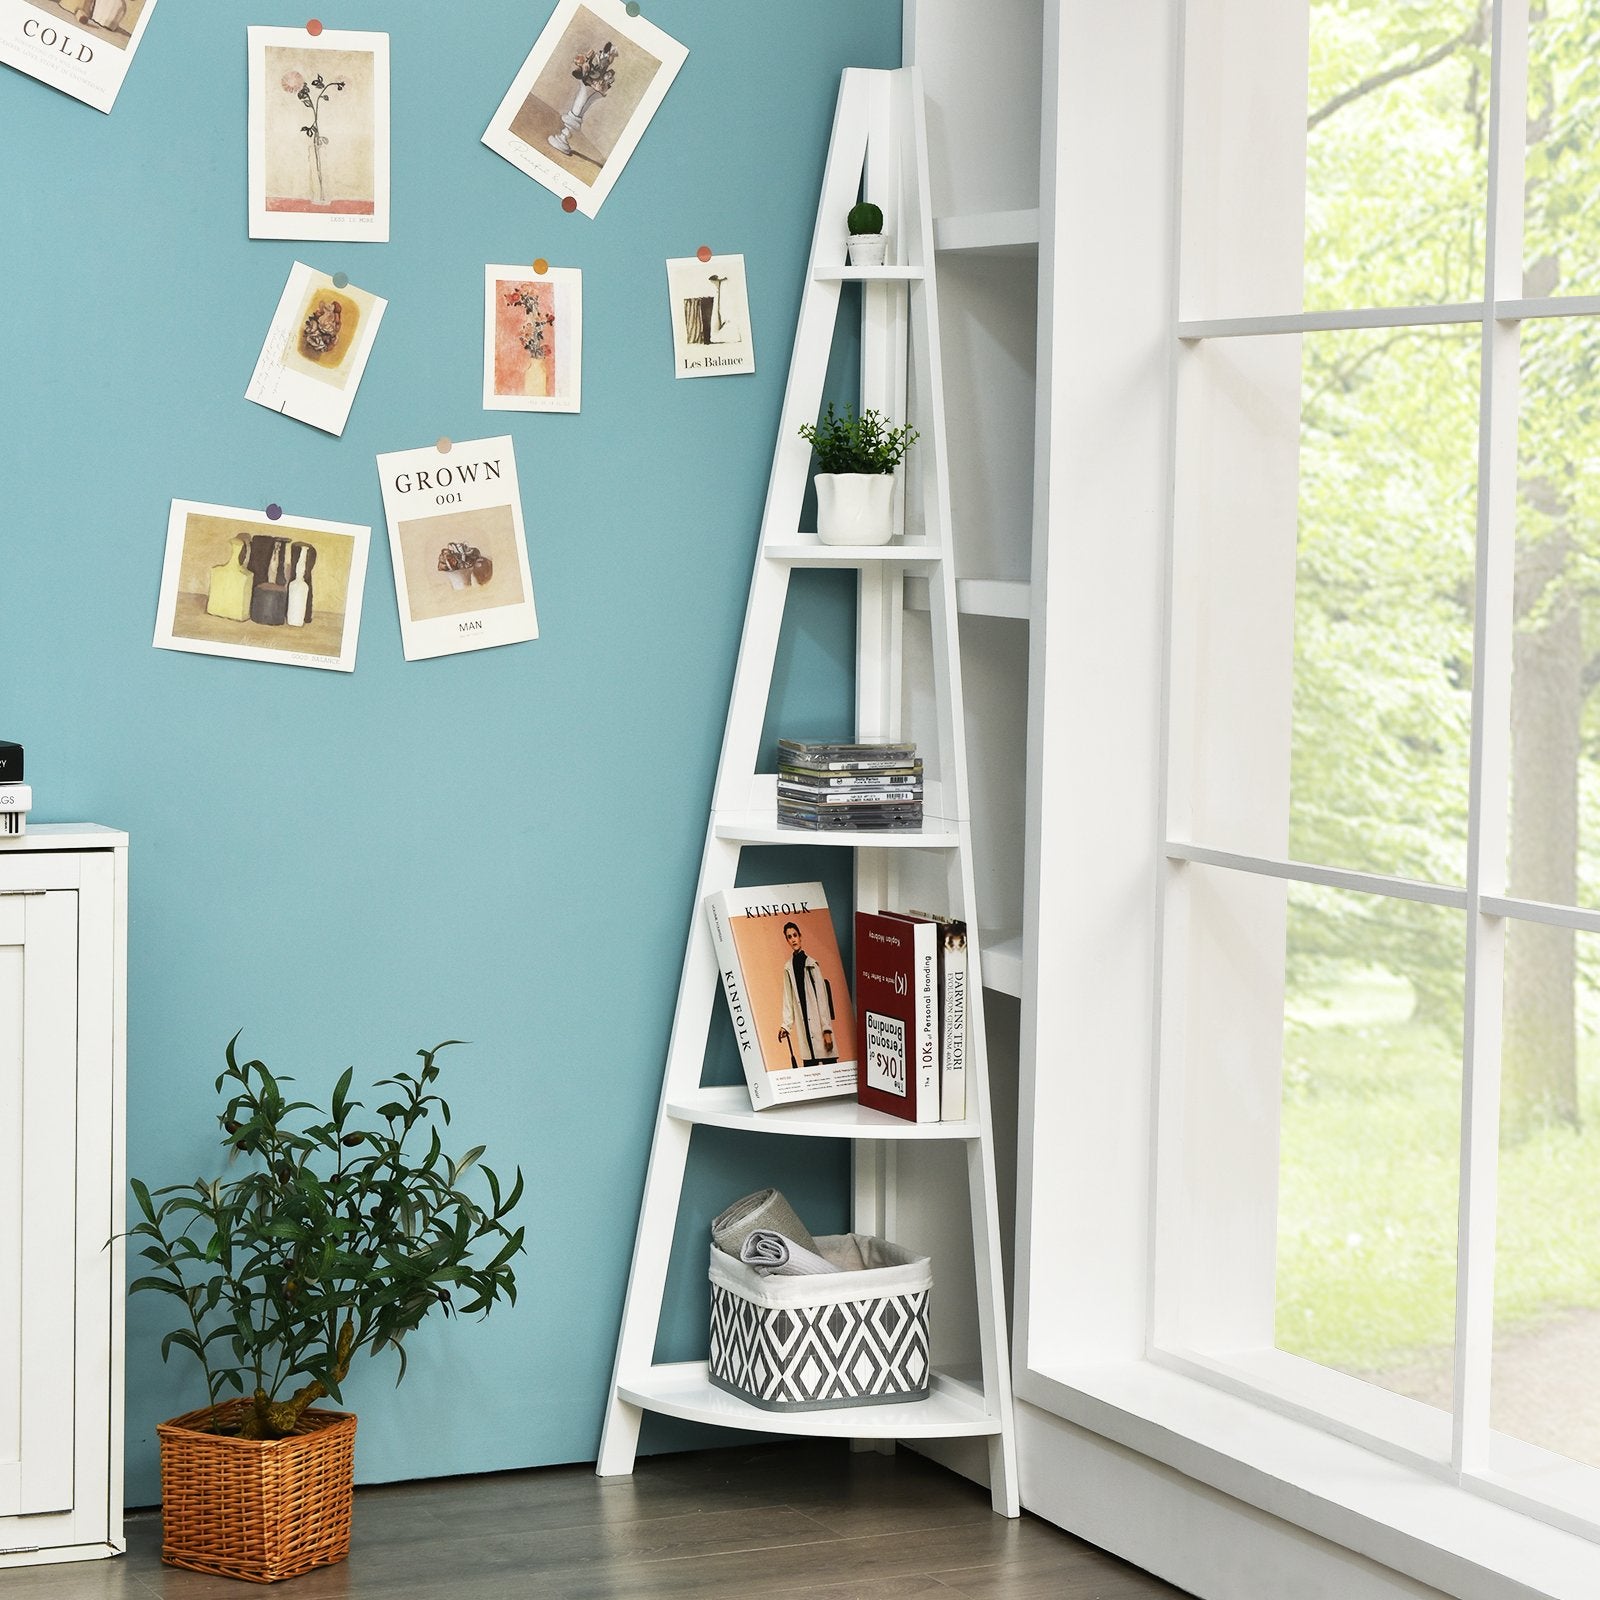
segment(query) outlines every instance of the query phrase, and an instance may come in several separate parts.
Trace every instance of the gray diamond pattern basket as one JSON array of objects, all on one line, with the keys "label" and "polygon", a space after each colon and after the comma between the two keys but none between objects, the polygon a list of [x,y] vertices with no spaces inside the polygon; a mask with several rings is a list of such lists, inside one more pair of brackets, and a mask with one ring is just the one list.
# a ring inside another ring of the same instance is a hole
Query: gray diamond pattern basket
[{"label": "gray diamond pattern basket", "polygon": [[869,1263],[857,1269],[809,1276],[764,1276],[713,1246],[710,1263],[710,1382],[769,1412],[795,1412],[926,1399],[929,1380],[928,1306],[931,1289],[931,1262],[896,1245],[865,1235],[819,1236],[816,1247],[829,1261]]}]

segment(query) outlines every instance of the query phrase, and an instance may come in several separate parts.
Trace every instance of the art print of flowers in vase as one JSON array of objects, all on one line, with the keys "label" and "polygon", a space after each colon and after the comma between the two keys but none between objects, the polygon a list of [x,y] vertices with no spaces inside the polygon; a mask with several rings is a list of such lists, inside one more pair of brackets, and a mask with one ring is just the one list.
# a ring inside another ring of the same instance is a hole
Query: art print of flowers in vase
[{"label": "art print of flowers in vase", "polygon": [[569,110],[561,112],[563,128],[548,137],[547,143],[562,155],[574,155],[571,139],[580,131],[584,117],[595,99],[603,97],[614,87],[616,79],[615,63],[619,52],[614,42],[607,40],[601,48],[588,50],[575,56],[572,76],[579,84]]},{"label": "art print of flowers in vase", "polygon": [[308,81],[298,69],[291,69],[281,77],[281,87],[285,92],[295,95],[311,114],[312,121],[299,129],[308,139],[308,176],[309,198],[314,206],[321,207],[328,204],[323,169],[322,151],[331,142],[320,130],[320,117],[323,104],[334,90],[342,92],[346,86],[344,78],[325,80],[320,72]]},{"label": "art print of flowers in vase", "polygon": [[[531,397],[543,398],[555,393],[555,323],[553,286],[545,283],[527,282],[510,285],[505,295],[505,315],[508,319],[512,361],[503,364],[510,369],[503,374],[507,384],[501,392],[518,392]],[[521,361],[515,359],[518,347],[521,352]],[[519,376],[515,369],[518,364],[523,368]]]}]

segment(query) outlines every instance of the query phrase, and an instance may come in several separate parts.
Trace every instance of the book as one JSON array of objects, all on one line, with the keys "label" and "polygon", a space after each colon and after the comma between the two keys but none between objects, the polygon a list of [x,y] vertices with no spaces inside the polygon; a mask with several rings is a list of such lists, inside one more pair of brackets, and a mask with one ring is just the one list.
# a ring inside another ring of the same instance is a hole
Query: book
[{"label": "book", "polygon": [[0,740],[0,781],[5,783],[20,782],[24,776],[24,751],[22,745],[10,741]]},{"label": "book", "polygon": [[26,813],[11,811],[0,811],[0,837],[19,837],[25,835],[26,821]]},{"label": "book", "polygon": [[937,927],[933,922],[891,913],[857,912],[855,922],[856,996],[861,1034],[860,1061],[856,1079],[857,1100],[862,1104],[914,1123],[940,1120],[936,1012]]},{"label": "book", "polygon": [[967,925],[963,920],[913,910],[911,915],[932,921],[939,929],[939,981],[940,1095],[941,1121],[964,1121],[967,1114],[966,1077],[966,1022],[968,991]]},{"label": "book", "polygon": [[31,785],[24,783],[0,782],[0,812],[29,812],[32,808]]},{"label": "book", "polygon": [[761,1110],[800,1100],[850,1094],[857,1086],[855,1016],[823,885],[814,882],[734,888],[706,897],[713,947],[754,1109]]}]

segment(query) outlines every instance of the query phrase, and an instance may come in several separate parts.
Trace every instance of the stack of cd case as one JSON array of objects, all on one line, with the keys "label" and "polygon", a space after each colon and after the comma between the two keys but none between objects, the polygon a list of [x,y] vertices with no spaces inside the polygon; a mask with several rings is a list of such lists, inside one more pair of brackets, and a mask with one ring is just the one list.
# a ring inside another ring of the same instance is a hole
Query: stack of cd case
[{"label": "stack of cd case", "polygon": [[815,743],[782,739],[778,740],[777,819],[780,826],[799,829],[877,831],[921,827],[923,819],[923,765],[913,741],[869,741],[849,743]]}]

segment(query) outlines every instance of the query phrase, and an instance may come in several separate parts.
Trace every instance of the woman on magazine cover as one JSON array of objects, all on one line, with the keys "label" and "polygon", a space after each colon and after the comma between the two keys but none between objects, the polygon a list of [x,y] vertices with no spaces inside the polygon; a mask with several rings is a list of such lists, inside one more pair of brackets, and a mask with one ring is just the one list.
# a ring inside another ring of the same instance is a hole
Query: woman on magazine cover
[{"label": "woman on magazine cover", "polygon": [[[783,933],[791,953],[783,968],[783,998],[782,1023],[777,1039],[788,1046],[791,1066],[812,1066],[836,1062],[834,1027],[835,1015],[830,983],[822,974],[818,963],[804,952],[802,931],[794,921],[784,923]],[[795,1060],[795,1041],[798,1037],[802,1045],[802,1060]]]}]

